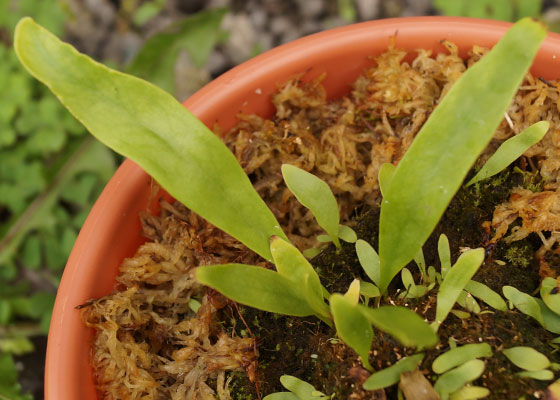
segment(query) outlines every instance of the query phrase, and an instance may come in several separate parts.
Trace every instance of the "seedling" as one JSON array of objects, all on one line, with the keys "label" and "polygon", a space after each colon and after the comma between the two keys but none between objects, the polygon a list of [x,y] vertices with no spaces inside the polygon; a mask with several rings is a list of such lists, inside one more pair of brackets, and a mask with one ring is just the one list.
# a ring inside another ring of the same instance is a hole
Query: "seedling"
[{"label": "seedling", "polygon": [[287,375],[280,376],[280,381],[283,386],[291,392],[278,392],[266,396],[263,400],[327,400],[333,398],[333,396],[329,396],[315,389],[312,385],[293,376]]},{"label": "seedling", "polygon": [[432,365],[432,370],[438,374],[442,374],[453,368],[461,365],[468,361],[484,357],[492,357],[492,348],[486,343],[480,343],[478,344],[467,344],[463,346],[453,348],[442,354],[435,359]]},{"label": "seedling", "polygon": [[482,375],[485,368],[484,362],[478,359],[474,359],[466,362],[460,366],[449,371],[440,376],[434,385],[434,389],[439,393],[442,400],[446,400],[449,398],[450,394],[459,390],[466,384],[473,381]]},{"label": "seedling", "polygon": [[380,371],[373,373],[363,384],[364,389],[373,391],[391,386],[399,381],[402,373],[409,372],[415,370],[421,362],[424,357],[424,353],[419,353],[402,359],[393,365]]}]

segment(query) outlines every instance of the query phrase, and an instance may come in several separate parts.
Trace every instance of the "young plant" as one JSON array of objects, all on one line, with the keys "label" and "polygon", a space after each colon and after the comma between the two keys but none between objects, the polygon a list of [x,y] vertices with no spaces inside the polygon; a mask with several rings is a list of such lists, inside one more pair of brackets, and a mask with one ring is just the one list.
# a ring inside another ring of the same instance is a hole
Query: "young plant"
[{"label": "young plant", "polygon": [[380,371],[374,373],[363,383],[363,388],[371,391],[385,388],[393,385],[399,382],[401,374],[415,370],[421,362],[424,357],[424,353],[419,353],[403,358],[393,365]]},{"label": "young plant", "polygon": [[485,368],[485,364],[483,361],[476,359],[472,359],[440,376],[434,385],[434,389],[438,392],[442,400],[448,400],[451,394],[459,390],[468,383],[473,381],[482,375]]},{"label": "young plant", "polygon": [[290,392],[278,392],[266,396],[263,400],[327,400],[333,398],[333,396],[329,396],[317,390],[310,384],[293,376],[287,375],[280,376],[280,383]]},{"label": "young plant", "polygon": [[479,171],[466,185],[466,187],[495,175],[500,172],[517,159],[532,146],[541,140],[549,129],[550,123],[546,121],[541,121],[532,125],[519,134],[512,137],[504,142],[500,146]]},{"label": "young plant", "polygon": [[512,27],[488,54],[461,76],[432,113],[397,166],[384,192],[381,208],[379,243],[379,254],[381,262],[380,291],[385,292],[392,278],[415,256],[434,228],[471,167],[491,139],[523,77],[529,68],[539,46],[546,35],[545,29],[539,24],[529,19],[523,19]]},{"label": "young plant", "polygon": [[474,344],[467,344],[463,346],[453,348],[442,354],[435,359],[432,365],[432,370],[438,374],[442,374],[453,368],[457,367],[468,361],[484,357],[492,357],[492,350],[489,344],[485,343],[476,343]]},{"label": "young plant", "polygon": [[523,313],[532,317],[541,324],[544,328],[553,333],[560,334],[560,316],[548,308],[544,302],[541,299],[535,298],[511,286],[504,286],[502,290],[505,298],[510,301],[513,306]]}]

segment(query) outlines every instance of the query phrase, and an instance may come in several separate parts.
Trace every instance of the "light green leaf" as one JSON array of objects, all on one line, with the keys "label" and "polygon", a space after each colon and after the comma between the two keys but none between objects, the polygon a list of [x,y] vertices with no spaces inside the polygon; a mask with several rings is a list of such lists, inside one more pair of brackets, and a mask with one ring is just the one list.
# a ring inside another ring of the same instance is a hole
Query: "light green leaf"
[{"label": "light green leaf", "polygon": [[22,336],[16,336],[14,337],[0,338],[0,353],[9,353],[17,355],[22,355],[34,351],[34,347],[32,342],[26,337]]},{"label": "light green leaf", "polygon": [[422,279],[426,279],[426,264],[422,248],[420,248],[420,249],[414,257],[415,262],[419,268],[421,275]]},{"label": "light green leaf", "polygon": [[434,110],[399,163],[381,205],[379,251],[382,267],[379,288],[384,293],[391,280],[415,255],[429,236],[475,161],[491,139],[526,72],[529,68],[540,44],[547,34],[542,25],[529,19],[523,19],[514,25],[484,57],[461,76]]},{"label": "light green leaf", "polygon": [[518,346],[502,350],[503,354],[514,364],[520,368],[529,371],[536,371],[545,369],[550,366],[550,361],[545,355],[530,347],[522,346]]},{"label": "light green leaf", "polygon": [[[542,281],[541,285],[540,294],[542,299],[546,305],[549,309],[557,314],[560,314],[560,296],[557,292],[558,292],[557,281],[553,278],[547,277]],[[556,293],[550,293],[554,289]]]},{"label": "light green leaf", "polygon": [[311,259],[321,253],[321,249],[319,248],[311,248],[304,250],[302,254],[308,259]]},{"label": "light green leaf", "polygon": [[374,373],[363,383],[363,389],[372,391],[388,387],[398,382],[402,373],[408,372],[412,371],[418,367],[424,357],[424,352],[407,357],[405,357],[393,365],[380,371]]},{"label": "light green leaf", "polygon": [[326,231],[338,249],[341,247],[338,237],[339,231],[339,221],[340,217],[337,202],[328,184],[314,175],[295,166],[287,164],[283,164],[281,168],[283,177],[290,191],[294,194],[298,201],[311,211],[315,217],[319,225]]},{"label": "light green leaf", "polygon": [[437,357],[432,364],[432,369],[436,374],[441,374],[466,362],[470,360],[485,357],[492,357],[492,350],[490,345],[486,343],[477,343],[475,344],[469,344],[451,349]]},{"label": "light green leaf", "polygon": [[536,299],[529,295],[520,291],[512,286],[504,286],[502,289],[504,295],[519,311],[532,317],[538,321],[542,326],[544,323],[539,305]]},{"label": "light green leaf", "polygon": [[389,163],[385,163],[380,166],[378,177],[378,181],[381,193],[383,197],[387,191],[396,168],[393,164]]},{"label": "light green leaf", "polygon": [[199,301],[193,298],[191,298],[188,303],[189,308],[196,314],[202,305]]},{"label": "light green leaf", "polygon": [[380,262],[379,257],[377,253],[370,244],[363,240],[359,238],[356,242],[355,246],[357,255],[360,263],[366,274],[371,280],[374,284],[378,285],[379,281],[380,271]]},{"label": "light green leaf", "polygon": [[416,285],[414,281],[411,272],[406,268],[401,269],[401,277],[404,287],[404,292],[400,293],[407,298],[418,298],[424,296],[428,291],[428,287],[420,285]]},{"label": "light green leaf", "polygon": [[290,392],[276,392],[278,393],[273,393],[268,395],[263,398],[263,400],[301,400],[296,395]]},{"label": "light green leaf", "polygon": [[468,311],[472,313],[478,314],[482,311],[480,307],[472,295],[463,290],[462,290],[459,295],[456,302],[462,307],[464,307]]},{"label": "light green leaf", "polygon": [[507,305],[500,295],[491,289],[486,285],[482,283],[472,280],[470,280],[465,287],[465,290],[473,296],[478,298],[497,310],[503,311],[507,311]]},{"label": "light green leaf", "polygon": [[339,225],[339,230],[338,234],[339,238],[346,242],[351,243],[355,243],[357,240],[357,235],[355,231],[351,228],[349,226],[343,225]]},{"label": "light green leaf", "polygon": [[299,293],[308,301],[309,305],[317,315],[327,320],[330,318],[329,309],[323,300],[322,287],[320,281],[319,276],[305,257],[296,247],[283,239],[278,237],[273,237],[271,241],[271,251],[272,257],[279,274],[291,281],[294,288],[299,289]]},{"label": "light green leaf", "polygon": [[381,296],[381,294],[379,290],[374,284],[364,281],[360,281],[360,294],[369,298],[372,298]]},{"label": "light green leaf", "polygon": [[452,393],[462,388],[466,384],[478,378],[483,372],[485,368],[485,365],[483,361],[476,359],[468,361],[460,366],[447,372],[439,377],[434,386],[434,388],[440,395],[444,399],[448,397]]},{"label": "light green leaf", "polygon": [[477,271],[484,259],[484,249],[481,248],[468,251],[462,254],[452,268],[448,272],[440,286],[437,296],[436,316],[435,327],[438,327],[445,319],[457,300],[463,289]]},{"label": "light green leaf", "polygon": [[535,300],[539,306],[542,319],[543,327],[549,331],[560,335],[560,316],[549,309],[541,299],[535,298]]},{"label": "light green leaf", "polygon": [[358,279],[354,279],[349,286],[349,287],[347,291],[344,295],[344,297],[350,301],[353,305],[357,305],[359,301],[360,289],[360,282]]},{"label": "light green leaf", "polygon": [[475,400],[483,398],[489,396],[490,392],[487,388],[476,386],[464,386],[464,387],[455,392],[451,393],[450,400]]},{"label": "light green leaf", "polygon": [[532,125],[519,134],[514,136],[502,143],[496,151],[488,160],[480,170],[465,186],[469,186],[475,183],[495,175],[500,172],[517,159],[532,146],[541,140],[549,129],[550,123],[546,121],[541,121]]},{"label": "light green leaf", "polygon": [[438,240],[438,253],[441,265],[441,273],[442,277],[446,277],[445,276],[451,267],[451,259],[449,243],[447,236],[445,234],[441,234]]},{"label": "light green leaf", "polygon": [[322,400],[326,398],[324,395],[316,395],[321,392],[319,392],[310,384],[304,381],[293,376],[288,375],[284,375],[280,377],[280,381],[283,386],[297,396],[298,399],[303,400]]},{"label": "light green leaf", "polygon": [[338,336],[359,355],[365,368],[372,370],[372,368],[368,361],[369,353],[374,335],[370,323],[366,317],[361,311],[358,305],[351,300],[339,294],[333,294],[330,299],[330,306]]},{"label": "light green leaf", "polygon": [[276,272],[261,267],[239,264],[223,264],[196,268],[195,275],[199,282],[213,288],[234,301],[266,311],[295,316],[308,316],[314,313],[307,301],[292,281]]},{"label": "light green leaf", "polygon": [[536,371],[524,371],[516,373],[515,375],[523,378],[527,378],[539,380],[550,380],[554,379],[554,375],[552,371],[548,370],[540,370]]},{"label": "light green leaf", "polygon": [[369,321],[378,329],[389,334],[399,341],[403,345],[408,347],[427,348],[435,346],[439,340],[436,334],[426,322],[417,314],[408,308],[395,306],[384,306],[374,309],[362,306],[360,308]]},{"label": "light green leaf", "polygon": [[170,95],[142,80],[110,69],[77,52],[73,47],[60,41],[29,18],[23,18],[17,26],[14,46],[20,60],[32,75],[47,85],[94,136],[116,151],[136,161],[173,196],[202,217],[239,240],[266,259],[270,260],[269,238],[275,235],[285,237],[272,213],[252,187],[251,182],[224,143]]}]

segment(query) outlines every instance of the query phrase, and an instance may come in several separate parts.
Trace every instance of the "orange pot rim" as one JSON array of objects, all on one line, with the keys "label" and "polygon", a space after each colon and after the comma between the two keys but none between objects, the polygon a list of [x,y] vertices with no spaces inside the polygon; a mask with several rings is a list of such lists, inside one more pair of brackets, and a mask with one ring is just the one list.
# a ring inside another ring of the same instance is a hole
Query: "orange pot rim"
[{"label": "orange pot rim", "polygon": [[[490,47],[499,39],[511,24],[497,21],[443,17],[412,17],[366,22],[330,30],[305,37],[266,52],[230,70],[207,85],[184,102],[185,106],[211,128],[216,124],[225,132],[234,125],[238,113],[256,113],[262,116],[272,115],[273,109],[268,97],[278,84],[301,73],[301,80],[310,80],[326,72],[325,87],[330,98],[338,97],[349,91],[349,85],[365,67],[372,64],[371,55],[380,54],[393,40],[396,46],[411,51],[420,48],[430,48],[437,52],[445,51],[439,41],[447,39],[457,44],[463,56],[475,44]],[[141,242],[138,212],[146,208],[150,199],[150,177],[131,160],[126,160],[116,172],[93,207],[80,232],[70,256],[58,290],[49,333],[45,374],[45,399],[50,400],[97,400],[88,356],[91,332],[82,322],[77,306],[92,298],[99,297],[111,291],[120,261],[126,256],[130,256]],[[549,34],[539,52],[532,69],[533,73],[546,79],[560,78],[560,35]]]}]

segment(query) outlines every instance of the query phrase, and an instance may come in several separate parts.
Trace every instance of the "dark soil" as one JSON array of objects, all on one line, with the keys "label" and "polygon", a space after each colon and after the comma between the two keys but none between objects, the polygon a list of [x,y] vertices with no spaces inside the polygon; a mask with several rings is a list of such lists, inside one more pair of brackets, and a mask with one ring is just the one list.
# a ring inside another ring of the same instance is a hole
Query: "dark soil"
[{"label": "dark soil", "polygon": [[[239,334],[248,334],[247,325],[259,344],[258,388],[262,396],[277,391],[284,391],[279,382],[280,375],[289,374],[311,383],[318,389],[339,399],[371,399],[396,398],[396,386],[383,391],[368,392],[361,389],[361,385],[370,373],[362,368],[356,354],[337,339],[335,330],[313,318],[295,318],[270,314],[242,306],[241,310],[247,327],[233,311],[227,319],[235,321],[234,330]],[[459,256],[461,247],[486,247],[486,259],[474,279],[486,284],[501,294],[503,285],[510,285],[531,294],[539,285],[539,265],[534,255],[540,244],[539,238],[531,236],[508,246],[502,243],[495,247],[490,244],[491,233],[482,228],[483,222],[491,220],[495,206],[506,201],[512,188],[520,186],[537,190],[541,184],[534,174],[517,172],[510,168],[497,176],[469,188],[462,188],[455,197],[436,229],[424,246],[425,261],[439,269],[437,242],[440,234],[445,233],[449,238],[453,262]],[[504,348],[515,346],[529,346],[548,355],[552,362],[560,362],[560,356],[548,344],[555,336],[529,317],[516,311],[499,312],[480,303],[482,309],[492,313],[473,314],[463,321],[451,313],[439,330],[440,346],[428,351],[420,369],[433,383],[438,377],[431,372],[431,364],[436,357],[449,349],[448,341],[452,340],[460,345],[485,342],[492,346],[495,355],[486,360],[486,371],[474,384],[489,388],[491,392],[489,399],[517,398],[543,392],[549,382],[518,378],[514,374],[520,371],[499,352]],[[353,245],[345,244],[339,253],[332,245],[312,261],[329,293],[344,292],[354,278],[367,279],[358,262]],[[377,331],[370,355],[370,361],[376,370],[389,366],[405,355],[413,354],[413,349],[404,348],[389,336]],[[359,237],[377,247],[377,229],[380,210],[358,210],[356,231]],[[245,375],[238,374],[233,381],[232,393],[236,399],[257,399],[256,383],[249,381]],[[408,306],[431,321],[435,318],[436,290],[421,299],[406,300]],[[388,293],[394,293],[399,288],[400,280],[395,278]],[[413,273],[419,269],[412,263],[408,267]],[[405,302],[393,296],[395,304]],[[502,266],[494,260],[506,261]]]}]

